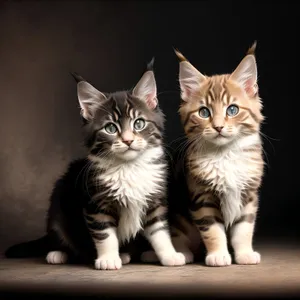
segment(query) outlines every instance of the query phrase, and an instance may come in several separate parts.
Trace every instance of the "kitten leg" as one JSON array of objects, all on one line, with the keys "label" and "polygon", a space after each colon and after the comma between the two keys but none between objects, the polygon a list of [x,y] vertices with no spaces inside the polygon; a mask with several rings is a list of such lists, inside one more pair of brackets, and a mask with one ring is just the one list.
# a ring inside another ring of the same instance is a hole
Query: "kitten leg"
[{"label": "kitten leg", "polygon": [[67,242],[69,241],[65,238],[66,234],[63,234],[63,230],[61,226],[60,225],[56,223],[52,223],[51,230],[48,231],[48,237],[51,241],[49,242],[54,249],[51,251],[49,251],[46,257],[46,260],[48,264],[64,264],[68,261],[69,257],[68,255],[71,244]]},{"label": "kitten leg", "polygon": [[102,213],[91,215],[86,215],[87,225],[89,229],[95,245],[97,252],[97,258],[95,261],[95,269],[108,270],[120,269],[122,265],[121,259],[119,255],[119,244],[117,234],[117,226],[115,220],[112,216]]},{"label": "kitten leg", "polygon": [[228,250],[227,243],[227,239],[225,229],[222,218],[221,213],[217,204],[215,197],[209,193],[204,193],[199,196],[198,194],[193,200],[190,209],[194,222],[198,229],[200,233],[206,248],[207,253],[205,261],[206,265],[211,266],[226,266],[231,265],[231,257]]},{"label": "kitten leg", "polygon": [[129,264],[131,260],[131,257],[129,253],[120,253],[120,257],[122,262],[122,265]]},{"label": "kitten leg", "polygon": [[235,253],[235,262],[238,264],[259,264],[261,259],[260,254],[254,251],[252,245],[255,224],[257,209],[258,199],[257,194],[250,196],[251,201],[247,203],[244,207],[242,211],[242,216],[233,226],[231,230],[231,243]]},{"label": "kitten leg", "polygon": [[[177,252],[181,252],[184,255],[186,263],[192,263],[194,260],[194,256],[188,246],[189,241],[187,237],[178,229],[172,226],[171,229],[171,240],[174,247]],[[159,262],[159,259],[156,254],[154,250],[148,250],[150,251],[146,251],[141,254],[141,261],[149,263],[149,262],[154,263]]]},{"label": "kitten leg", "polygon": [[67,261],[68,257],[67,253],[66,253],[62,251],[51,251],[47,254],[46,259],[47,263],[50,264],[65,264]]},{"label": "kitten leg", "polygon": [[167,216],[167,208],[163,206],[159,205],[149,209],[147,213],[144,233],[146,237],[152,246],[158,258],[162,265],[167,266],[179,266],[185,264],[185,258],[183,254],[176,251],[172,243],[171,238],[168,227]]},{"label": "kitten leg", "polygon": [[[186,263],[192,263],[194,260],[194,256],[193,252],[196,248],[192,246],[197,246],[199,238],[199,233],[197,229],[191,221],[180,215],[177,214],[173,216],[173,221],[171,221],[171,232],[172,242],[177,252],[182,252],[185,257]],[[193,241],[197,241],[196,243]]]}]

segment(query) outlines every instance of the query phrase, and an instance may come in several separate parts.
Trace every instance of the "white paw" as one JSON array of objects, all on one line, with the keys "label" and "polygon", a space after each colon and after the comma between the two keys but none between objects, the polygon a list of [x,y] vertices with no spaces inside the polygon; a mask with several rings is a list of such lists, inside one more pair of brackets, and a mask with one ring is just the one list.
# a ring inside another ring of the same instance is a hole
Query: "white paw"
[{"label": "white paw", "polygon": [[180,266],[185,265],[185,257],[182,253],[178,252],[171,252],[173,253],[160,254],[160,261],[162,265],[167,266]]},{"label": "white paw", "polygon": [[185,262],[186,264],[191,263],[195,262],[194,261],[194,256],[192,252],[188,251],[182,251],[181,253],[183,254],[185,258]]},{"label": "white paw", "polygon": [[217,266],[215,267],[227,266],[231,265],[231,261],[232,262],[230,254],[227,252],[213,252],[215,253],[211,253],[206,256],[205,262],[207,266]]},{"label": "white paw", "polygon": [[130,262],[131,258],[130,254],[128,253],[121,253],[120,256],[122,263],[122,265],[128,264]]},{"label": "white paw", "polygon": [[46,260],[48,264],[62,264],[66,263],[68,257],[66,253],[61,251],[52,251],[48,253],[46,257]]},{"label": "white paw", "polygon": [[261,260],[261,256],[258,252],[250,251],[251,252],[237,253],[235,256],[235,261],[237,264],[246,265],[259,264]]},{"label": "white paw", "polygon": [[106,254],[108,255],[103,255],[96,259],[95,262],[95,269],[100,270],[117,270],[121,268],[122,266],[122,262],[120,257],[118,256],[120,255],[116,255]]},{"label": "white paw", "polygon": [[159,262],[159,260],[157,256],[154,251],[150,250],[151,251],[146,251],[142,253],[140,258],[141,260],[142,261],[148,263],[150,262],[151,263]]}]

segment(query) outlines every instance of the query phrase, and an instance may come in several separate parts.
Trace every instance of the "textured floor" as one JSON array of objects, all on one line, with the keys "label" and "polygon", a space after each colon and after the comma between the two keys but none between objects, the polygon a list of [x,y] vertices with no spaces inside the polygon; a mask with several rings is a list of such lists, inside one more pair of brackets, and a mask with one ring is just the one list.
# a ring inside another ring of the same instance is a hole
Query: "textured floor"
[{"label": "textured floor", "polygon": [[273,296],[300,295],[300,246],[274,245],[256,246],[261,253],[263,259],[261,265],[251,266],[240,266],[236,265],[220,268],[211,268],[197,264],[171,268],[164,267],[157,265],[128,264],[118,271],[96,271],[86,266],[74,265],[65,265],[55,266],[46,264],[40,259],[16,259],[12,260],[0,259],[0,292],[7,291],[21,293],[27,292],[36,293],[71,296],[99,296],[122,297],[129,296],[157,298],[169,296],[176,297],[196,296],[200,298],[214,296],[232,297],[237,296]]}]

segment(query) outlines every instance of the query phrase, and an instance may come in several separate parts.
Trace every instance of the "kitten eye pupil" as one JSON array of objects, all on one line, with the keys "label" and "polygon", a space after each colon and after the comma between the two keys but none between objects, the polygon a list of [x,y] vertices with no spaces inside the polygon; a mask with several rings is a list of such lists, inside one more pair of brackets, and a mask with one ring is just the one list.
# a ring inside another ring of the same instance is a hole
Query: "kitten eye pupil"
[{"label": "kitten eye pupil", "polygon": [[226,112],[228,116],[233,116],[238,115],[236,114],[240,111],[239,110],[238,106],[234,105],[230,105],[227,109],[227,110]]},{"label": "kitten eye pupil", "polygon": [[199,111],[199,113],[200,117],[205,118],[211,117],[210,116],[210,112],[208,108],[204,107],[202,107]]},{"label": "kitten eye pupil", "polygon": [[138,130],[142,130],[145,126],[146,123],[145,120],[144,121],[141,117],[140,119],[137,119],[134,123],[134,129]]},{"label": "kitten eye pupil", "polygon": [[116,133],[117,129],[116,125],[112,123],[110,123],[106,125],[105,128],[106,132],[110,134],[112,134]]}]

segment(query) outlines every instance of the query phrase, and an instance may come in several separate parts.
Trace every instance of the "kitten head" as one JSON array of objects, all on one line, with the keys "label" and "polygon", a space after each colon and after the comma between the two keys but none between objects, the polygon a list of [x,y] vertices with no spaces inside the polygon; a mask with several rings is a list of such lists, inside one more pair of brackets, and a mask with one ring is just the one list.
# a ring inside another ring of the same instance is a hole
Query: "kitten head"
[{"label": "kitten head", "polygon": [[84,120],[85,136],[86,145],[91,155],[100,158],[104,157],[112,159],[131,160],[136,158],[147,149],[158,146],[162,144],[162,139],[164,120],[164,116],[158,106],[156,84],[154,74],[152,69],[153,61],[148,66],[148,68],[134,88],[130,91],[123,91],[111,93],[102,93],[89,83],[77,74],[73,74],[77,82],[77,92],[82,116]]},{"label": "kitten head", "polygon": [[254,44],[234,71],[230,74],[206,76],[201,73],[180,53],[176,51],[177,56],[180,60],[180,67],[179,78],[182,102],[179,110],[186,134],[191,139],[204,141],[219,146],[226,145],[244,136],[259,132],[263,117],[261,113],[262,105],[258,94],[256,61],[254,53],[256,44]]}]

